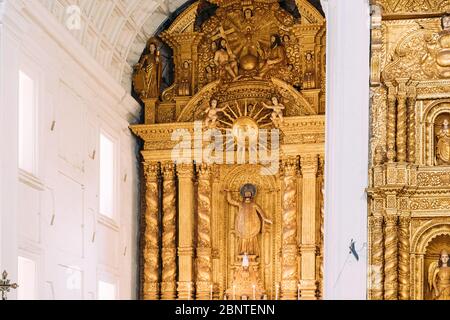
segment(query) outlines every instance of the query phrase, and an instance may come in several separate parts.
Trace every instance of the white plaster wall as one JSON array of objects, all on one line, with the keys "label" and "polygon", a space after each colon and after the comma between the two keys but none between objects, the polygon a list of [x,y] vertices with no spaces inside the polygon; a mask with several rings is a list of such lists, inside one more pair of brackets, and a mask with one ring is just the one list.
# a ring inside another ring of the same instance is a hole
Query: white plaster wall
[{"label": "white plaster wall", "polygon": [[[12,280],[17,280],[17,257],[23,256],[37,262],[37,299],[95,299],[97,295],[97,280],[104,280],[117,283],[118,298],[131,299],[136,297],[138,185],[138,165],[136,159],[136,143],[128,128],[129,122],[135,122],[139,112],[138,104],[86,51],[50,14],[38,1],[0,0],[0,226],[0,269],[8,271]],[[18,167],[18,71],[24,67],[32,72],[38,83],[38,172],[36,177],[21,173]],[[99,170],[98,143],[100,130],[107,132],[115,140],[117,149],[116,160],[116,216],[113,220],[100,216],[98,210],[98,178]],[[8,298],[13,299],[17,296],[13,291]],[[50,130],[54,121],[54,130]]]},{"label": "white plaster wall", "polygon": [[[368,0],[322,0],[327,17],[327,100],[326,159],[325,222],[324,293],[325,299],[366,299],[367,283],[367,202],[365,190],[368,184],[369,103],[369,82],[370,14]],[[349,254],[349,246],[352,238],[359,255],[359,261]]]}]

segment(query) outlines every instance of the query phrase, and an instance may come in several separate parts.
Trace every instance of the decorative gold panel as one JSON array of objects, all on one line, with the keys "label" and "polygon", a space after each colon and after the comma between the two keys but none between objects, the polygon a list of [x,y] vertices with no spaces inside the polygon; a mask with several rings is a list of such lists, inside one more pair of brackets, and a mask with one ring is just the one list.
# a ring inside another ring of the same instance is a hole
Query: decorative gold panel
[{"label": "decorative gold panel", "polygon": [[450,18],[444,13],[450,9],[449,1],[437,0],[418,1],[414,0],[373,0],[372,32],[371,99],[370,184],[368,189],[369,201],[369,235],[371,245],[369,249],[369,299],[450,299],[448,255],[445,251],[450,249],[450,145],[449,132],[450,110],[450,62]]},{"label": "decorative gold panel", "polygon": [[[197,1],[179,15],[169,27],[156,37],[149,39],[148,45],[135,69],[133,80],[135,92],[140,98],[145,109],[145,123],[131,126],[132,131],[145,142],[142,151],[145,187],[143,201],[141,284],[143,299],[317,299],[322,297],[323,211],[323,171],[325,123],[325,19],[307,0],[297,0],[297,12],[284,10],[276,0]],[[163,79],[167,64],[163,43],[173,51],[173,83],[162,90]],[[250,161],[250,157],[255,150],[271,159],[268,163]],[[258,139],[254,149],[249,141],[256,137],[261,138],[267,132],[271,143],[265,144]],[[213,146],[207,137],[222,139]],[[215,155],[206,158],[206,149]],[[245,144],[238,144],[242,136]]]}]

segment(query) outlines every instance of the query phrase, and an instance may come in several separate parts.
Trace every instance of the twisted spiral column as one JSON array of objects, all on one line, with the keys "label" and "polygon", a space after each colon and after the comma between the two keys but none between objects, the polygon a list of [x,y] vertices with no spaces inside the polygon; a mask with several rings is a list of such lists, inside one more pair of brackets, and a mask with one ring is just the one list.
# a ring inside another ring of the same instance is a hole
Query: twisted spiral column
[{"label": "twisted spiral column", "polygon": [[399,221],[399,265],[398,269],[399,275],[399,300],[409,300],[410,294],[410,252],[409,254],[410,248],[409,238],[410,234],[409,230],[410,228],[410,216],[400,216]]},{"label": "twisted spiral column", "polygon": [[387,215],[385,218],[384,241],[384,259],[385,263],[384,270],[384,300],[396,300],[398,295],[398,240],[397,227],[398,215]]},{"label": "twisted spiral column", "polygon": [[173,163],[165,163],[163,166],[163,211],[162,226],[163,230],[162,237],[162,272],[161,295],[161,300],[174,300],[176,297],[176,225],[176,189],[174,167]]},{"label": "twisted spiral column", "polygon": [[211,238],[211,204],[212,200],[211,183],[211,176],[210,167],[206,164],[201,164],[198,168],[198,209],[197,232],[197,273],[196,277],[197,287],[197,299],[202,300],[210,299],[212,281],[212,260],[211,253],[212,249]]},{"label": "twisted spiral column", "polygon": [[296,158],[290,158],[283,161],[283,200],[282,223],[282,265],[281,298],[284,300],[292,300],[297,299],[298,274],[297,269],[297,188],[296,179],[298,163]]},{"label": "twisted spiral column", "polygon": [[389,88],[388,100],[387,117],[387,141],[386,139],[387,144],[386,148],[387,152],[387,158],[389,162],[395,162],[396,158],[396,103],[397,101],[395,93],[395,88],[388,84]]},{"label": "twisted spiral column", "polygon": [[144,278],[143,289],[143,296],[144,300],[157,300],[159,296],[158,270],[159,266],[159,254],[158,233],[159,229],[158,220],[158,184],[157,182],[159,169],[157,164],[151,163],[144,163],[145,191],[145,202],[144,225],[143,264],[143,274]]},{"label": "twisted spiral column", "polygon": [[376,300],[383,300],[383,277],[384,273],[383,266],[384,257],[383,252],[383,216],[372,216],[369,218],[371,241],[371,272],[370,276],[371,284],[371,299]]},{"label": "twisted spiral column", "polygon": [[415,151],[416,142],[415,119],[415,113],[416,95],[415,90],[411,89],[407,100],[408,108],[408,134],[407,132],[408,140],[408,162],[411,163],[415,163],[416,158]]},{"label": "twisted spiral column", "polygon": [[407,123],[407,117],[406,98],[406,94],[403,92],[398,94],[397,118],[397,135],[396,139],[397,145],[397,161],[401,162],[405,162],[407,158],[407,137],[406,133]]}]

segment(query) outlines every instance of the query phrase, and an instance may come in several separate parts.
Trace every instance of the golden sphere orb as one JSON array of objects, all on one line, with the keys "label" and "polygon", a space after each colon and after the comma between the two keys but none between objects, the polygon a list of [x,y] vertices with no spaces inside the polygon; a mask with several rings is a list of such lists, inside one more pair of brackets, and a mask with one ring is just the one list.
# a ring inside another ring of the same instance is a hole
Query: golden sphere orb
[{"label": "golden sphere orb", "polygon": [[245,116],[237,119],[234,123],[232,129],[233,136],[236,138],[244,138],[249,137],[249,139],[256,139],[258,135],[258,126],[254,119]]},{"label": "golden sphere orb", "polygon": [[251,71],[255,69],[257,67],[258,61],[257,57],[253,56],[254,55],[247,54],[240,59],[240,65],[243,70],[247,71]]}]

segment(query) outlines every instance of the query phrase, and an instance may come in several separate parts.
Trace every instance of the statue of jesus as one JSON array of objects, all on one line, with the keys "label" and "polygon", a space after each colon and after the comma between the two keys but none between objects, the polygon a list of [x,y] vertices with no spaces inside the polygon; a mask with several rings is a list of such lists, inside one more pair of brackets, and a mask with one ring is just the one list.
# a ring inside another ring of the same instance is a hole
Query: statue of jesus
[{"label": "statue of jesus", "polygon": [[229,204],[238,207],[239,209],[238,213],[235,219],[235,231],[238,237],[238,255],[250,255],[259,256],[259,248],[257,236],[261,231],[261,224],[264,223],[272,224],[271,220],[267,219],[261,207],[255,203],[254,197],[256,196],[256,186],[250,184],[246,184],[240,188],[240,193],[243,199],[241,202],[233,200],[231,196],[230,190],[227,190],[227,200]]}]

